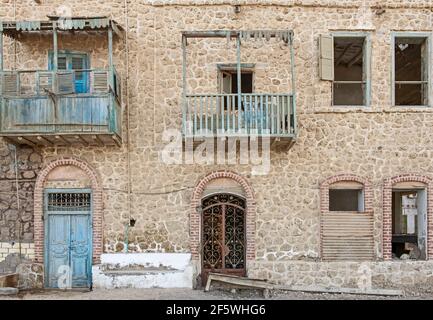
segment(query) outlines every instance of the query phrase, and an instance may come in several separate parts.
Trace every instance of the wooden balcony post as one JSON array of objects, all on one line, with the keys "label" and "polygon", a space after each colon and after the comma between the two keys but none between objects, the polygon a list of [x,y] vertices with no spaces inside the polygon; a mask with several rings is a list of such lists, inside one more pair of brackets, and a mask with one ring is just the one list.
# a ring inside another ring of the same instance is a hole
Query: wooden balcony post
[{"label": "wooden balcony post", "polygon": [[0,31],[0,72],[4,70],[3,53],[3,33],[4,32]]},{"label": "wooden balcony post", "polygon": [[113,31],[110,24],[108,31],[108,53],[109,73],[109,86],[114,89],[116,88],[113,88],[114,84],[114,79],[113,60]]},{"label": "wooden balcony post", "polygon": [[187,54],[186,49],[187,43],[187,39],[185,35],[182,35],[182,85],[183,89],[182,102],[182,110],[183,132],[185,136],[186,134],[186,129],[187,127],[186,122],[187,104],[186,97],[187,87],[186,89],[187,83],[186,79],[187,65]]},{"label": "wooden balcony post", "polygon": [[[295,70],[294,49],[294,43],[293,34],[294,33],[290,32],[289,40],[291,60],[291,81],[292,89],[291,87],[292,100],[292,104],[291,109],[293,113],[293,124],[289,121],[287,122],[293,126],[293,132],[296,136],[297,132],[297,128],[296,109],[296,105],[295,74]],[[291,132],[291,128],[288,128],[289,132]],[[288,116],[290,120],[290,113]]]},{"label": "wooden balcony post", "polygon": [[58,39],[57,26],[57,22],[53,22],[53,69],[56,73],[58,70]]},{"label": "wooden balcony post", "polygon": [[242,98],[241,93],[242,95],[241,82],[241,51],[240,47],[241,45],[240,32],[238,32],[237,37],[237,79],[238,109],[238,131],[240,130],[241,126],[241,108]]},{"label": "wooden balcony post", "polygon": [[113,63],[113,31],[111,27],[111,25],[108,29],[108,59],[110,71],[112,69]]}]

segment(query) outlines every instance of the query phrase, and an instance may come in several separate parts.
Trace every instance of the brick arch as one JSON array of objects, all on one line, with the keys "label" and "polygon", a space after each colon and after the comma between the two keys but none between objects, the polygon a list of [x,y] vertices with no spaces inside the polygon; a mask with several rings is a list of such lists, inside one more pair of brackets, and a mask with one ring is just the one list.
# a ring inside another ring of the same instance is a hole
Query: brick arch
[{"label": "brick arch", "polygon": [[383,260],[392,260],[392,190],[394,185],[401,182],[418,182],[426,185],[427,201],[427,259],[433,256],[433,207],[431,199],[433,199],[433,181],[429,176],[411,173],[413,174],[404,174],[392,177],[384,180],[383,189]]},{"label": "brick arch", "polygon": [[200,260],[200,248],[201,226],[201,216],[197,209],[201,202],[204,189],[209,182],[216,179],[225,178],[233,179],[235,181],[242,187],[245,193],[246,205],[246,258],[247,262],[255,259],[255,228],[256,206],[253,189],[245,178],[235,172],[229,171],[216,171],[208,174],[199,180],[194,190],[191,202],[190,223],[190,245],[192,257],[193,260]]},{"label": "brick arch", "polygon": [[66,166],[74,166],[84,171],[90,179],[92,188],[92,195],[93,201],[92,205],[93,243],[93,263],[99,263],[102,252],[103,203],[102,202],[102,187],[98,176],[95,170],[87,163],[79,159],[72,157],[63,157],[58,159],[54,160],[47,164],[43,170],[41,170],[36,180],[34,192],[34,231],[35,253],[35,261],[41,263],[44,261],[44,224],[43,220],[44,210],[44,206],[43,202],[44,196],[44,186],[50,172],[57,167]]},{"label": "brick arch", "polygon": [[329,177],[320,184],[320,201],[321,213],[329,212],[329,188],[332,184],[345,181],[350,182],[358,182],[364,186],[364,211],[368,213],[373,213],[373,192],[371,182],[367,179],[363,177],[351,174],[340,174]]}]

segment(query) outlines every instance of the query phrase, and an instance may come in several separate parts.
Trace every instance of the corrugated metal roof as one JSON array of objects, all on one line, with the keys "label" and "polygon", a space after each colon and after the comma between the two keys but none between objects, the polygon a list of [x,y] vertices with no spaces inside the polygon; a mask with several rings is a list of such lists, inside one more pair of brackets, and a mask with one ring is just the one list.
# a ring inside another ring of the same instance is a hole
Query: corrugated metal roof
[{"label": "corrugated metal roof", "polygon": [[107,17],[70,17],[66,18],[50,16],[50,20],[42,21],[0,21],[0,31],[9,36],[13,36],[22,32],[32,32],[45,31],[52,32],[54,28],[65,31],[72,30],[81,30],[86,31],[107,29],[111,26],[120,37],[119,31],[123,31],[123,28],[115,21]]}]

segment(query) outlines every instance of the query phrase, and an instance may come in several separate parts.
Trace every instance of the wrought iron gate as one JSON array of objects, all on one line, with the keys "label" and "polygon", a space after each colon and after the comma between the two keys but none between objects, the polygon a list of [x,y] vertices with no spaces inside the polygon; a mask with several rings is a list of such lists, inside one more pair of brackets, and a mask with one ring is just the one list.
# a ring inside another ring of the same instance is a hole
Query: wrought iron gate
[{"label": "wrought iron gate", "polygon": [[245,200],[237,195],[223,193],[206,197],[202,201],[202,283],[205,284],[207,280],[207,276],[209,272],[223,273],[234,275],[244,276],[246,271],[245,266],[246,239],[245,234]]}]

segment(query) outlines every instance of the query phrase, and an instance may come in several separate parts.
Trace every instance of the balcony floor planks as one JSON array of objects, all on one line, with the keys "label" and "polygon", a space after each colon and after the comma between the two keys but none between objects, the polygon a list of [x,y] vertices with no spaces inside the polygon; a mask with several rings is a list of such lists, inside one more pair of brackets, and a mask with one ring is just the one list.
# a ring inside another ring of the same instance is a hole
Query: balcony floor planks
[{"label": "balcony floor planks", "polygon": [[24,135],[18,134],[0,134],[0,137],[2,137],[8,142],[15,145],[28,145],[34,147],[46,147],[67,146],[71,146],[75,145],[99,147],[106,146],[118,146],[119,144],[120,138],[111,134],[92,133],[82,134],[84,133],[73,134],[75,133],[67,134],[42,134],[36,135],[28,134]]}]

